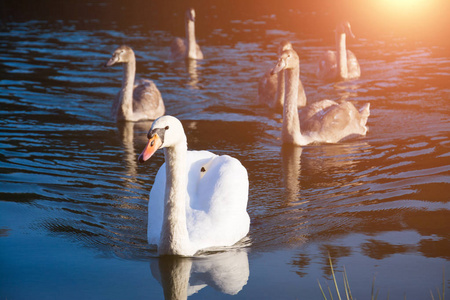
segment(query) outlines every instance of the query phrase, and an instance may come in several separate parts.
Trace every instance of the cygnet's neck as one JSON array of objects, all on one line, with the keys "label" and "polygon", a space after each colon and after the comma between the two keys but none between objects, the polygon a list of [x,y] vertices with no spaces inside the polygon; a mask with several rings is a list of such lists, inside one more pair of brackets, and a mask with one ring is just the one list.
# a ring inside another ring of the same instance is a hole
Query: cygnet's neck
[{"label": "cygnet's neck", "polygon": [[186,160],[187,154],[187,144],[185,140],[172,147],[164,148],[166,167],[166,182],[164,202],[164,214],[159,246],[158,251],[160,255],[192,255],[191,250],[186,221],[186,211],[187,181],[188,173]]},{"label": "cygnet's neck", "polygon": [[297,106],[298,91],[299,81],[299,66],[296,67],[285,69],[285,99],[283,109],[283,118],[282,139],[283,143],[287,144],[302,145],[307,144],[305,138],[301,135],[300,123]]},{"label": "cygnet's neck", "polygon": [[119,109],[123,115],[125,120],[131,119],[133,112],[133,95],[135,75],[136,69],[136,65],[134,56],[132,56],[129,61],[123,64],[123,72],[122,89],[121,89]]},{"label": "cygnet's neck", "polygon": [[187,58],[192,59],[197,59],[197,46],[195,34],[195,22],[190,20],[188,20],[185,28],[186,32],[187,50]]},{"label": "cygnet's neck", "polygon": [[346,45],[346,35],[347,34],[343,33],[336,32],[336,37],[337,57],[338,69],[339,73],[339,77],[342,79],[346,79],[348,76],[347,56]]},{"label": "cygnet's neck", "polygon": [[276,98],[276,102],[275,107],[283,107],[285,95],[285,75],[284,71],[282,71],[277,74],[277,85]]}]

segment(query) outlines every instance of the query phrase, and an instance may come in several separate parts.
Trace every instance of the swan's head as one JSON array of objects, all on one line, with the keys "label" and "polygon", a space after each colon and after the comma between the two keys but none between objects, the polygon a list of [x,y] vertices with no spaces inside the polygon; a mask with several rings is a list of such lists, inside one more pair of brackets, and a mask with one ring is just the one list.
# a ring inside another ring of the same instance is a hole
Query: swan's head
[{"label": "swan's head", "polygon": [[121,45],[123,46],[118,47],[113,53],[111,58],[106,62],[105,66],[108,67],[113,65],[117,63],[124,63],[128,62],[134,58],[134,54],[133,50],[129,47],[125,45]]},{"label": "swan's head", "polygon": [[344,33],[352,37],[353,38],[355,38],[355,36],[352,31],[350,23],[347,21],[343,21],[338,25],[337,30],[338,33]]},{"label": "swan's head", "polygon": [[272,75],[280,72],[286,69],[290,69],[298,67],[299,63],[299,58],[295,50],[291,49],[282,52],[275,67],[270,71]]},{"label": "swan's head", "polygon": [[289,41],[285,40],[284,40],[280,42],[280,44],[278,48],[278,55],[281,55],[283,51],[289,50],[293,50],[293,46],[292,45]]},{"label": "swan's head", "polygon": [[191,22],[195,22],[195,10],[193,8],[189,8],[186,10],[185,17],[186,22],[193,21]]},{"label": "swan's head", "polygon": [[138,158],[139,162],[143,163],[151,157],[158,149],[163,148],[168,148],[173,147],[181,143],[186,144],[186,136],[182,124],[176,117],[166,115],[159,118],[154,121],[147,135],[148,139],[148,143]]}]

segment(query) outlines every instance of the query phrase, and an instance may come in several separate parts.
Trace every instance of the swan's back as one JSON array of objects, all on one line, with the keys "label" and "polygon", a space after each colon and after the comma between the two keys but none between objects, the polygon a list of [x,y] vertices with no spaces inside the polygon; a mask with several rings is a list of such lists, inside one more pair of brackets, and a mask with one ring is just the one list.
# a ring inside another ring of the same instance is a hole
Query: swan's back
[{"label": "swan's back", "polygon": [[361,74],[360,67],[360,66],[357,59],[355,54],[352,51],[348,50],[347,51],[347,57],[348,79],[359,78]]},{"label": "swan's back", "polygon": [[153,81],[145,79],[142,79],[136,82],[133,93],[133,108],[134,114],[145,116],[146,119],[156,119],[161,116],[165,114],[165,106],[161,94]]},{"label": "swan's back", "polygon": [[[333,143],[338,142],[346,138],[358,135],[365,135],[368,129],[366,125],[368,117],[370,114],[370,107],[367,103],[359,112],[353,104],[347,101],[343,101],[339,103],[329,100],[323,100],[323,109],[317,110],[315,114],[306,112],[307,116],[303,116],[301,127],[302,133],[311,136],[315,141]],[[317,106],[321,104],[321,100]]]},{"label": "swan's back", "polygon": [[324,80],[331,80],[335,79],[338,75],[337,55],[336,51],[333,51],[329,50],[324,53],[323,54],[319,61],[319,64],[316,72],[316,76],[321,79]]},{"label": "swan's back", "polygon": [[[318,67],[316,71],[316,76],[323,80],[333,80],[339,77],[339,72],[337,60],[337,52],[335,51],[327,50],[322,56],[319,62]],[[355,55],[351,50],[347,50],[347,64],[348,74],[346,79],[351,79],[360,77],[360,66],[357,59]]]},{"label": "swan's back", "polygon": [[[248,189],[249,185],[247,171],[238,160],[227,155],[219,156],[207,151],[188,151],[187,158],[188,170],[188,196],[186,200],[187,227],[191,243],[197,250],[217,246],[231,246],[247,235],[249,229],[250,219],[246,210],[248,198]],[[162,165],[156,176],[154,184],[150,193],[149,206],[148,241],[152,244],[158,244],[162,225],[165,187],[166,177],[165,164]]]},{"label": "swan's back", "polygon": [[310,104],[301,110],[299,116],[301,121],[304,122],[308,122],[308,120],[316,115],[316,114],[320,113],[324,114],[322,113],[329,107],[336,104],[336,102],[331,100],[326,99],[324,100],[318,101]]},{"label": "swan's back", "polygon": [[[187,219],[189,236],[192,243],[200,249],[216,246],[229,246],[233,245],[241,239],[246,236],[249,230],[250,219],[246,210],[248,197],[248,190],[249,186],[247,172],[239,161],[227,155],[222,155],[210,159],[204,164],[203,171],[198,172],[197,166],[191,168],[190,172],[194,172],[189,177],[188,191],[190,195],[190,207],[187,211],[188,218]],[[195,173],[201,173],[200,179]]]},{"label": "swan's back", "polygon": [[[178,60],[185,59],[187,56],[187,43],[186,39],[182,39],[178,37],[176,38],[175,38],[171,45],[170,50],[170,54],[169,59],[174,60]],[[196,45],[196,59],[203,59],[204,57],[200,47],[197,43]]]},{"label": "swan's back", "polygon": [[133,110],[133,114],[131,119],[125,119],[123,112],[120,108],[121,104],[121,95],[122,91],[119,91],[112,105],[112,115],[116,116],[117,120],[137,121],[142,120],[154,120],[165,114],[165,106],[161,94],[153,81],[145,79],[141,79],[137,81],[136,80],[133,91],[133,100],[132,104]]},{"label": "swan's back", "polygon": [[276,104],[275,98],[276,100],[277,84],[278,77],[276,73],[272,75],[270,70],[264,74],[260,79],[258,83],[258,103],[261,104],[268,106],[271,108],[275,108]]},{"label": "swan's back", "polygon": [[173,40],[173,41],[170,48],[170,54],[169,59],[173,60],[177,60],[184,59],[186,55],[187,50],[186,41],[183,39],[178,37]]}]

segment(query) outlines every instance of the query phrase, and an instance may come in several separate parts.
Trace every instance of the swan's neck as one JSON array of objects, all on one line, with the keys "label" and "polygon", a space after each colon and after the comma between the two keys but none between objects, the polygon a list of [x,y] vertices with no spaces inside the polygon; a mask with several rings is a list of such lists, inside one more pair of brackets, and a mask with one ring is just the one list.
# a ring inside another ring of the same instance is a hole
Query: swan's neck
[{"label": "swan's neck", "polygon": [[348,77],[347,57],[346,44],[346,34],[344,33],[336,33],[336,39],[338,66],[339,74],[340,78],[344,79]]},{"label": "swan's neck", "polygon": [[277,73],[277,83],[276,102],[276,106],[278,106],[282,107],[284,103],[285,93],[285,75],[284,71]]},{"label": "swan's neck", "polygon": [[135,77],[136,65],[134,57],[127,62],[123,64],[123,76],[122,87],[120,97],[119,109],[123,115],[125,120],[131,119],[133,112],[133,99],[134,81]]},{"label": "swan's neck", "polygon": [[186,26],[186,31],[187,51],[187,58],[194,59],[198,58],[197,57],[197,47],[195,33],[195,22],[188,20]]},{"label": "swan's neck", "polygon": [[288,144],[301,145],[305,145],[305,140],[301,133],[299,117],[297,107],[298,90],[299,82],[299,66],[294,68],[290,68],[285,70],[285,97],[283,109],[283,118],[282,139],[283,143]]},{"label": "swan's neck", "polygon": [[166,166],[166,181],[164,205],[164,214],[161,234],[160,237],[160,244],[158,250],[159,254],[164,255],[190,255],[190,245],[186,221],[187,178],[188,174],[186,156],[187,158],[187,143],[180,143],[175,146],[164,149]]}]

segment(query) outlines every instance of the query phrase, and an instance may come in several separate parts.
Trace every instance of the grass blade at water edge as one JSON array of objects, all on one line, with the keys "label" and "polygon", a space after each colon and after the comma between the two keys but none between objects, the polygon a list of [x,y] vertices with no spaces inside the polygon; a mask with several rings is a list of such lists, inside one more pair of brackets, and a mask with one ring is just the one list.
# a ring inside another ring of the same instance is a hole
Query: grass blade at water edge
[{"label": "grass blade at water edge", "polygon": [[340,296],[340,295],[336,279],[332,263],[330,254],[328,252],[330,266],[332,273],[333,279],[335,286],[335,287],[339,300],[342,300]]},{"label": "grass blade at water edge", "polygon": [[320,283],[318,279],[317,280],[318,284],[321,291],[322,295],[325,300],[327,300],[327,299]]},{"label": "grass blade at water edge", "polygon": [[345,267],[344,265],[344,277],[345,275],[344,283],[346,286],[346,290],[348,290],[349,297],[348,295],[347,298],[348,299],[354,300],[353,299],[351,291],[349,284],[349,282]]}]

